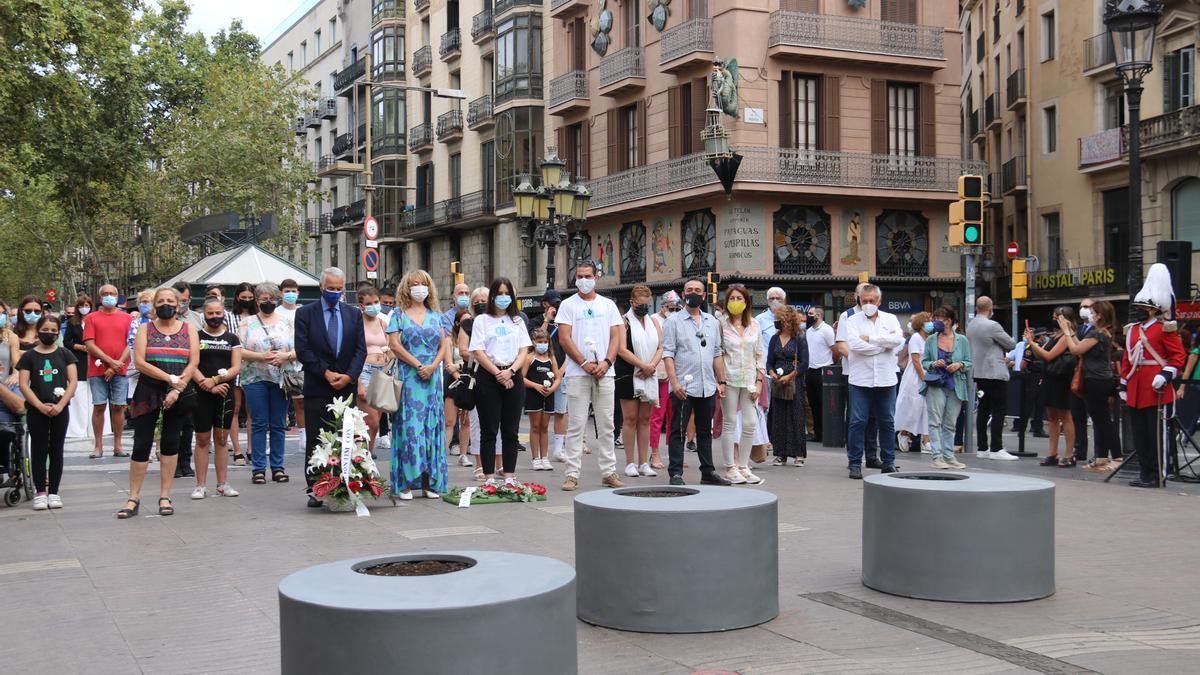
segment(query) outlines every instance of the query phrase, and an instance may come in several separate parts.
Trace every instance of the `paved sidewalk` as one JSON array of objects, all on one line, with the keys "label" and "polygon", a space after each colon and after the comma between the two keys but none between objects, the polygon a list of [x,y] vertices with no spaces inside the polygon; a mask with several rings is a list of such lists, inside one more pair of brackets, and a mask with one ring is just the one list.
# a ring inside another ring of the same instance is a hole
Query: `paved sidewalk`
[{"label": "paved sidewalk", "polygon": [[[860,584],[861,482],[846,480],[844,452],[816,447],[806,468],[763,467],[764,489],[779,495],[781,615],[757,628],[718,634],[664,635],[625,633],[578,624],[581,673],[682,674],[709,669],[749,673],[960,673],[1043,672],[1162,673],[1200,672],[1200,587],[1193,578],[1200,547],[1191,528],[1200,510],[1195,485],[1141,491],[1079,471],[1037,467],[1033,459],[1002,463],[963,457],[973,470],[1043,475],[1057,482],[1057,594],[1042,601],[1000,605],[945,604],[899,598],[868,590]],[[89,441],[71,442],[62,492],[67,507],[57,512],[32,513],[27,502],[14,509],[0,508],[0,594],[9,599],[0,662],[12,673],[119,673],[278,672],[277,582],[289,573],[316,563],[370,554],[449,549],[517,550],[573,562],[571,496],[557,489],[563,472],[527,472],[527,455],[521,455],[521,477],[551,486],[547,503],[457,509],[441,501],[419,500],[373,510],[370,518],[306,510],[300,482],[301,455],[290,435],[287,462],[295,483],[251,486],[247,467],[232,469],[241,497],[189,501],[190,479],[175,482],[175,517],[153,516],[155,488],[147,489],[142,516],[127,523],[114,519],[128,482],[123,459],[88,460]],[[583,489],[599,488],[594,454],[584,457]],[[696,588],[696,593],[737,594],[737,577],[718,588]],[[906,469],[924,468],[924,457],[910,453],[898,461]],[[451,466],[451,484],[470,483],[470,470]],[[496,645],[498,667],[521,646]],[[155,464],[146,485],[157,485]],[[1030,445],[1044,453],[1045,440]]]}]

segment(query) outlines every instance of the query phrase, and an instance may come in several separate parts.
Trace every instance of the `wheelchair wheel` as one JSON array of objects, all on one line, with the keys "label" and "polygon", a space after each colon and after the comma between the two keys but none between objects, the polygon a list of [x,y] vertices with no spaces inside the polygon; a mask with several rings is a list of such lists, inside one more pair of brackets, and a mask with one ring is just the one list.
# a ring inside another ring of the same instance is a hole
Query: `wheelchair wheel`
[{"label": "wheelchair wheel", "polygon": [[17,506],[21,500],[21,492],[19,488],[10,488],[5,491],[4,496],[4,502],[6,506],[11,507]]},{"label": "wheelchair wheel", "polygon": [[36,491],[34,484],[32,472],[31,446],[28,435],[23,426],[19,430],[21,452],[22,482],[26,501],[32,500]]}]

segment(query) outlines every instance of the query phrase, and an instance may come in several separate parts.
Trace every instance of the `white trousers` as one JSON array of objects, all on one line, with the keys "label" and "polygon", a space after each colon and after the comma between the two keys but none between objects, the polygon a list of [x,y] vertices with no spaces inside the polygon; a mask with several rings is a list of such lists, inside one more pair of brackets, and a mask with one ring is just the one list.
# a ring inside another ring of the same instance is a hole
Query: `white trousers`
[{"label": "white trousers", "polygon": [[566,438],[563,452],[566,466],[566,475],[578,478],[580,473],[585,430],[590,403],[592,408],[598,432],[596,452],[601,475],[607,476],[616,472],[616,461],[614,439],[615,377],[606,377],[599,379],[587,375],[565,377],[568,405],[568,422]]},{"label": "white trousers", "polygon": [[[755,442],[758,419],[756,404],[751,398],[750,389],[727,387],[725,399],[721,399],[722,411],[722,434],[721,439],[724,463],[727,468],[737,465],[748,466],[750,451]],[[741,462],[735,462],[735,442],[740,446]],[[738,418],[739,414],[741,418],[741,435],[737,437]]]}]

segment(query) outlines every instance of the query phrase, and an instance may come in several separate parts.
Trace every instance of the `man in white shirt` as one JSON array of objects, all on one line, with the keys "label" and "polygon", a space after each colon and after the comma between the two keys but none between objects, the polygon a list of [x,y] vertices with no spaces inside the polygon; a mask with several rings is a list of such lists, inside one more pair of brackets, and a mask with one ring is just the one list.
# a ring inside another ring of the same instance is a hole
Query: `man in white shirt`
[{"label": "man in white shirt", "polygon": [[809,368],[805,376],[806,399],[810,407],[814,442],[822,442],[822,369],[833,364],[833,348],[835,344],[835,335],[833,329],[823,321],[824,308],[813,306],[807,314],[805,335],[809,354]]},{"label": "man in white shirt", "polygon": [[[848,386],[848,376],[847,357],[848,351],[847,338],[843,327],[847,325],[846,318],[862,311],[861,291],[868,284],[864,283],[857,284],[855,292],[855,305],[840,314],[835,329],[836,338],[833,353],[835,358],[839,360],[841,365],[843,382]],[[878,469],[882,467],[879,458],[879,437],[877,421],[872,412],[868,419],[865,433],[864,456],[865,467],[872,469]],[[850,419],[850,409],[848,404],[845,411],[845,423],[848,428]]]},{"label": "man in white shirt", "polygon": [[892,314],[880,310],[881,290],[873,284],[865,284],[858,293],[862,311],[847,316],[839,331],[845,336],[850,415],[847,445],[850,479],[862,479],[861,466],[868,418],[873,414],[877,420],[883,473],[892,473],[897,470],[894,463],[895,447],[894,417],[897,377],[894,350],[905,339],[897,318]]},{"label": "man in white shirt", "polygon": [[568,401],[568,426],[564,452],[567,468],[562,490],[573,491],[578,488],[584,431],[590,405],[593,410],[597,431],[598,461],[604,487],[616,488],[624,486],[617,476],[614,436],[615,374],[613,366],[620,343],[623,321],[616,305],[612,300],[595,294],[596,264],[588,259],[577,264],[575,285],[579,292],[562,302],[556,315],[559,339],[567,357],[564,378]]},{"label": "man in white shirt", "polygon": [[778,287],[773,287],[767,290],[767,308],[755,317],[759,325],[763,343],[762,348],[763,354],[767,353],[771,338],[776,334],[775,323],[775,312],[786,303],[786,292]]}]

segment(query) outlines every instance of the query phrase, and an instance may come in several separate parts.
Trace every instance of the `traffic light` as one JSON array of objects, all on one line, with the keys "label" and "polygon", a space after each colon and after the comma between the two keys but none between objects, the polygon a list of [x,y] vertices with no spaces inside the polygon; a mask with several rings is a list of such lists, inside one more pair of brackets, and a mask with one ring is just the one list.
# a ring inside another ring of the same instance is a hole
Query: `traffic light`
[{"label": "traffic light", "polygon": [[718,294],[717,287],[720,281],[720,273],[710,272],[707,275],[707,284],[710,296],[710,304],[714,306],[718,304]]},{"label": "traffic light", "polygon": [[460,272],[460,262],[455,261],[450,263],[450,269],[452,276],[454,285],[462,284],[465,283],[465,275]]},{"label": "traffic light", "polygon": [[957,215],[961,234],[961,246],[982,246],[984,242],[984,188],[983,177],[978,175],[963,175],[958,178],[958,192],[959,200],[956,204],[959,209],[956,215],[953,204],[951,211],[951,224],[955,222],[954,216]]},{"label": "traffic light", "polygon": [[1012,260],[1012,281],[1011,294],[1013,300],[1026,300],[1028,296],[1028,278],[1025,258],[1016,258]]}]

